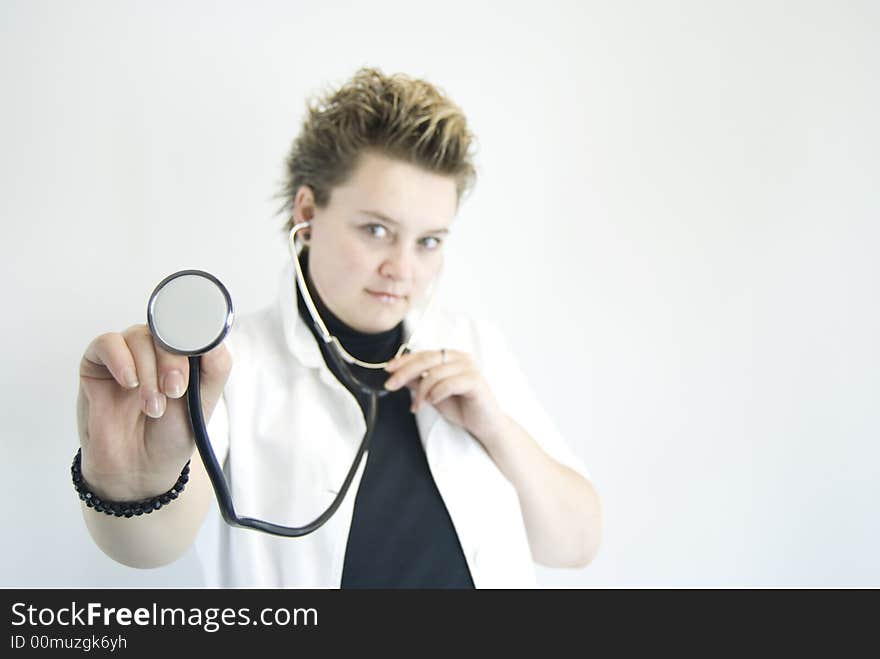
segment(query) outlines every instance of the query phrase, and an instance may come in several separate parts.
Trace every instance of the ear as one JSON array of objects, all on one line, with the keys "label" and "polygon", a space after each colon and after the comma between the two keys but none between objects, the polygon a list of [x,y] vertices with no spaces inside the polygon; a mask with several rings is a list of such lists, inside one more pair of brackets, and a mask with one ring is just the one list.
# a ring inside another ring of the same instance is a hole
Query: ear
[{"label": "ear", "polygon": [[[315,205],[313,192],[310,186],[306,185],[301,185],[295,195],[293,213],[293,220],[295,224],[305,222],[311,222],[315,214]],[[306,241],[310,238],[310,230],[304,230],[301,235],[303,240]]]}]

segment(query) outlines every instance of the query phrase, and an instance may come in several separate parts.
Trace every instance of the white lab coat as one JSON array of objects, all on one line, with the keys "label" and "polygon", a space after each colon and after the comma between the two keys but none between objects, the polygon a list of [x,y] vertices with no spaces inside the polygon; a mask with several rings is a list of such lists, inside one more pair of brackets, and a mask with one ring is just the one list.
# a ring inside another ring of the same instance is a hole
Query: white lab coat
[{"label": "white lab coat", "polygon": [[[234,366],[208,427],[212,444],[229,482],[237,514],[295,527],[309,523],[326,509],[343,483],[366,428],[359,404],[327,368],[313,335],[299,316],[292,262],[281,273],[277,301],[261,311],[239,317],[226,341],[233,358]],[[535,588],[535,573],[517,493],[477,440],[460,427],[446,421],[431,405],[424,405],[415,416],[430,470],[453,523],[476,588]],[[196,539],[195,548],[208,587],[339,587],[354,502],[367,455],[335,515],[316,532],[300,538],[277,537],[254,530],[233,528],[223,522],[215,503]],[[530,433],[550,456],[589,478],[586,468],[562,438],[537,401],[497,329],[463,315],[446,312],[435,306],[423,320],[412,350],[448,348],[471,353],[504,411]],[[415,311],[404,320],[406,334],[418,318]]]}]

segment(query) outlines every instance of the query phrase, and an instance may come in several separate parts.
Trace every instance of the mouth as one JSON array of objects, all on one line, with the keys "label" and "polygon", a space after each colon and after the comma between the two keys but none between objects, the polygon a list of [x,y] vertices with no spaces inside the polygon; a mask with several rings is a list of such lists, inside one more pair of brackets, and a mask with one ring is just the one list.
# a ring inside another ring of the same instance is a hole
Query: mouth
[{"label": "mouth", "polygon": [[385,292],[379,292],[365,289],[367,293],[371,295],[375,299],[385,304],[396,304],[404,299],[406,297]]}]

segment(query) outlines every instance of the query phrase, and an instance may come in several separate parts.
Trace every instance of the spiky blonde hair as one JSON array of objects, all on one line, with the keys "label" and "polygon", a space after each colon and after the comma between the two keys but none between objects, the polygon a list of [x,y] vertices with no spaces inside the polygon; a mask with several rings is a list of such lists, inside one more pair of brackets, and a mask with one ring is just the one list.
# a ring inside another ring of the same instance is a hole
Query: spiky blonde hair
[{"label": "spiky blonde hair", "polygon": [[472,150],[476,143],[460,108],[429,82],[402,74],[386,75],[376,68],[363,67],[343,86],[306,102],[307,116],[286,160],[286,174],[280,196],[285,201],[281,211],[288,216],[284,229],[287,234],[293,226],[292,213],[297,192],[303,184],[312,189],[316,206],[323,209],[329,202],[332,189],[346,181],[356,167],[359,155],[369,149],[455,179],[458,204],[477,182]]}]

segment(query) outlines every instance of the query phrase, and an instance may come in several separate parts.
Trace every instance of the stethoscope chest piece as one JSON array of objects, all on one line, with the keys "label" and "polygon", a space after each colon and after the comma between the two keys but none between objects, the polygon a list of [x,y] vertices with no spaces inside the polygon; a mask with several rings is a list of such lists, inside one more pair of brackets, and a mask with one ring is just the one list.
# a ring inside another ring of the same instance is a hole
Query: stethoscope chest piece
[{"label": "stethoscope chest piece", "polygon": [[220,344],[228,334],[233,324],[234,314],[231,298],[227,289],[215,276],[200,270],[183,270],[168,276],[158,284],[150,297],[148,305],[148,324],[153,336],[162,347],[172,353],[191,356],[204,354]]}]

